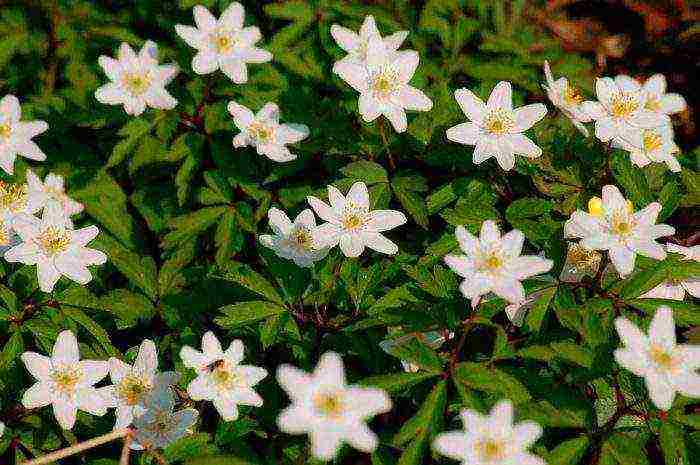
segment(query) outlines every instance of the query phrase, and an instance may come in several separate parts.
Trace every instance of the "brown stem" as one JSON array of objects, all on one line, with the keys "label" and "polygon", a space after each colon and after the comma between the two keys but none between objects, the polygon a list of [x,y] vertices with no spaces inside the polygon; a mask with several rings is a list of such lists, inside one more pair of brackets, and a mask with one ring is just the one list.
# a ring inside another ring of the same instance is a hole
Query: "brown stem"
[{"label": "brown stem", "polygon": [[129,433],[129,429],[121,429],[68,447],[43,456],[29,461],[21,462],[20,465],[40,465],[49,464],[56,461],[93,448],[98,446],[127,436]]}]

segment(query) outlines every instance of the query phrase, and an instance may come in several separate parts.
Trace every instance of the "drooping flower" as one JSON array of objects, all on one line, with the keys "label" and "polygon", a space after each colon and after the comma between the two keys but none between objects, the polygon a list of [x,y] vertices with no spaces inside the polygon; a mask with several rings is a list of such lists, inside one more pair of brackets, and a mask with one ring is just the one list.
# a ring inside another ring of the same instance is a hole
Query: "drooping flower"
[{"label": "drooping flower", "polygon": [[469,121],[449,128],[446,133],[447,139],[465,145],[474,145],[473,162],[479,164],[494,156],[503,170],[510,171],[515,165],[515,154],[534,159],[542,155],[542,150],[523,133],[543,118],[547,111],[543,104],[531,104],[516,109],[512,108],[512,88],[508,81],[500,81],[491,93],[486,104],[470,90],[462,88],[454,92],[457,102]]},{"label": "drooping flower", "polygon": [[680,150],[674,140],[673,130],[670,125],[664,125],[659,127],[641,130],[641,138],[637,138],[638,145],[625,139],[613,140],[613,146],[618,147],[630,152],[630,158],[633,164],[640,167],[643,167],[651,163],[665,163],[672,172],[681,172],[681,167],[675,156]]},{"label": "drooping flower", "polygon": [[700,345],[676,344],[675,328],[673,312],[669,307],[661,306],[657,310],[649,327],[648,334],[644,334],[637,326],[625,317],[620,317],[615,320],[615,326],[624,347],[615,350],[614,356],[618,363],[636,375],[644,378],[652,402],[661,410],[670,410],[677,391],[688,397],[700,397],[700,376],[697,372],[700,367]]},{"label": "drooping flower", "polygon": [[459,461],[464,465],[546,465],[543,459],[527,451],[542,434],[542,428],[536,423],[532,421],[525,421],[514,424],[513,407],[511,400],[502,400],[495,405],[489,415],[483,415],[473,410],[467,409],[462,410],[460,414],[463,425],[463,431],[454,431],[438,434],[433,443],[433,448],[440,454]]},{"label": "drooping flower", "polygon": [[598,271],[602,260],[602,255],[596,251],[587,249],[577,242],[569,242],[568,245],[566,260],[560,274],[559,279],[564,282],[580,282],[584,276],[594,277]]},{"label": "drooping flower", "polygon": [[588,130],[583,123],[591,121],[590,116],[583,110],[583,96],[575,86],[571,85],[566,77],[562,77],[555,81],[551,72],[549,64],[546,60],[544,63],[544,70],[546,82],[543,86],[547,94],[549,99],[574,125],[584,136],[588,137]]},{"label": "drooping flower", "polygon": [[123,105],[126,114],[138,116],[144,112],[147,106],[158,109],[173,109],[177,104],[177,100],[171,96],[165,88],[173,79],[178,71],[178,67],[172,64],[159,66],[157,58],[157,45],[151,41],[147,41],[137,55],[128,44],[122,43],[119,49],[117,59],[102,55],[98,58],[100,65],[111,82],[104,85],[96,90],[95,97],[100,103],[112,105]]},{"label": "drooping flower", "polygon": [[21,121],[21,109],[19,101],[14,95],[7,94],[0,101],[0,166],[7,174],[12,175],[14,171],[14,163],[17,155],[36,161],[43,161],[47,158],[42,150],[31,139],[47,130],[48,126],[46,122],[40,120],[30,121]]},{"label": "drooping flower", "polygon": [[282,258],[289,259],[299,266],[304,267],[310,267],[315,262],[325,257],[329,248],[320,246],[313,233],[316,226],[314,214],[310,209],[303,210],[295,219],[293,223],[283,211],[273,207],[268,212],[269,224],[275,235],[260,235],[260,241],[264,246],[274,250],[276,254]]},{"label": "drooping flower", "polygon": [[636,213],[630,201],[626,200],[616,186],[607,185],[602,188],[602,198],[594,197],[588,202],[588,213],[577,209],[565,224],[564,231],[566,237],[582,239],[580,243],[584,248],[591,250],[607,250],[611,261],[620,275],[624,277],[630,274],[634,269],[636,254],[659,260],[665,259],[666,253],[663,247],[656,242],[657,238],[674,234],[675,229],[665,224],[655,224],[662,206],[655,201]]},{"label": "drooping flower", "polygon": [[327,352],[321,358],[314,372],[310,374],[288,365],[281,366],[278,370],[277,380],[293,402],[280,414],[277,422],[281,430],[291,434],[308,434],[311,441],[312,455],[323,460],[331,460],[344,442],[364,452],[371,452],[377,447],[378,439],[364,422],[376,415],[390,410],[391,402],[386,392],[380,389],[363,387],[346,384],[343,363],[339,355],[333,352]]},{"label": "drooping flower", "polygon": [[686,247],[675,244],[670,243],[666,245],[667,251],[671,253],[675,253],[679,254],[683,256],[682,260],[691,260],[700,261],[700,245],[690,247]]},{"label": "drooping flower", "polygon": [[306,125],[293,123],[279,124],[280,111],[275,103],[269,102],[264,105],[255,116],[247,107],[232,101],[228,105],[228,111],[233,116],[235,124],[241,132],[233,138],[234,147],[254,146],[258,154],[263,155],[274,161],[285,162],[296,159],[296,155],[290,152],[286,145],[296,143],[308,137],[309,129]]},{"label": "drooping flower", "polygon": [[178,35],[189,45],[198,50],[192,61],[192,67],[196,74],[208,74],[220,69],[235,83],[240,84],[247,82],[248,77],[246,63],[265,63],[272,59],[271,53],[254,45],[262,38],[259,28],[254,26],[244,27],[245,14],[243,6],[237,2],[232,2],[221,15],[218,21],[205,6],[198,5],[193,8],[194,19],[197,27],[186,26],[178,24],[174,27]]},{"label": "drooping flower", "polygon": [[66,329],[58,335],[50,358],[34,352],[24,352],[21,357],[27,369],[37,382],[24,393],[22,402],[25,408],[39,408],[51,404],[57,421],[63,429],[71,429],[75,422],[77,410],[82,410],[97,416],[103,416],[111,405],[103,390],[93,387],[106,376],[109,368],[107,361],[80,360],[78,343],[74,334]]},{"label": "drooping flower", "polygon": [[101,251],[86,247],[97,235],[99,231],[96,225],[74,230],[68,226],[62,210],[46,207],[41,219],[25,214],[16,216],[12,225],[22,241],[5,252],[4,257],[9,262],[18,262],[30,265],[37,265],[37,276],[40,288],[43,292],[51,292],[60,277],[64,276],[80,284],[84,285],[91,281],[92,275],[87,266],[104,264],[108,257]]},{"label": "drooping flower", "polygon": [[356,182],[351,187],[346,198],[336,187],[328,185],[328,196],[330,205],[315,197],[308,195],[307,200],[318,216],[326,222],[314,229],[314,236],[320,245],[331,248],[338,244],[342,252],[348,257],[359,257],[367,246],[378,252],[392,255],[398,251],[398,247],[381,233],[406,223],[407,219],[403,213],[393,210],[376,210],[370,211],[370,200],[366,184],[362,182]]},{"label": "drooping flower", "polygon": [[[639,298],[655,298],[677,300],[684,300],[686,292],[695,298],[700,298],[700,276],[693,276],[683,279],[674,279],[666,280],[640,296]],[[684,260],[693,260],[700,263],[700,254],[693,256],[693,248],[688,248],[672,244],[667,244],[666,248],[667,252],[676,253],[680,253],[684,255]],[[693,247],[700,252],[700,246]]]},{"label": "drooping flower", "polygon": [[647,96],[642,91],[641,85],[635,80],[625,75],[619,75],[613,79],[608,77],[596,79],[596,92],[598,101],[587,101],[583,103],[583,109],[595,122],[595,136],[604,143],[613,140],[619,143],[625,141],[638,147],[642,145],[642,130],[666,125],[670,123],[668,116],[656,113],[646,108]]},{"label": "drooping flower", "polygon": [[346,56],[334,64],[333,71],[337,73],[336,67],[342,67],[347,63],[364,65],[367,61],[367,53],[370,40],[376,38],[382,40],[387,49],[391,51],[397,51],[408,35],[408,31],[399,31],[382,39],[381,35],[376,25],[374,17],[371,14],[365,17],[358,33],[337,24],[332,25],[330,31],[333,38],[340,47],[347,52]]},{"label": "drooping flower", "polygon": [[259,407],[263,405],[263,399],[253,390],[254,386],[267,376],[267,371],[259,367],[241,364],[244,353],[244,346],[242,341],[234,340],[225,352],[213,332],[206,332],[202,340],[202,353],[188,346],[182,348],[180,355],[185,365],[197,371],[197,378],[190,383],[187,390],[192,400],[208,400],[213,402],[217,410],[225,421],[231,421],[238,418],[238,405],[247,405]]},{"label": "drooping flower", "polygon": [[129,447],[136,450],[145,449],[157,449],[164,448],[188,434],[198,418],[198,411],[192,408],[187,408],[174,412],[175,402],[173,390],[165,385],[156,385],[144,399],[145,413],[135,418],[134,423],[135,429],[134,438]]},{"label": "drooping flower", "polygon": [[419,63],[419,54],[413,50],[397,51],[391,46],[387,46],[380,37],[370,37],[367,48],[367,58],[365,63],[358,63],[350,61],[336,63],[334,70],[343,80],[360,93],[359,102],[359,111],[365,122],[371,122],[383,115],[389,120],[396,131],[400,133],[407,130],[407,119],[405,110],[418,111],[429,111],[432,107],[432,101],[421,90],[409,85]]},{"label": "drooping flower", "polygon": [[27,170],[26,174],[27,186],[27,210],[34,212],[38,212],[42,210],[50,203],[57,203],[63,211],[65,217],[69,219],[71,216],[76,215],[83,211],[84,206],[80,203],[67,196],[65,192],[64,179],[62,176],[52,173],[46,175],[44,182],[31,170]]},{"label": "drooping flower", "polygon": [[645,81],[641,89],[645,97],[645,108],[660,115],[669,115],[681,112],[685,110],[687,106],[685,99],[679,94],[666,92],[666,78],[661,74],[655,74]]},{"label": "drooping flower", "polygon": [[521,281],[530,277],[549,271],[553,265],[552,261],[538,256],[521,254],[525,236],[518,230],[513,230],[502,236],[495,221],[488,220],[483,222],[479,238],[475,237],[465,227],[457,226],[456,235],[460,248],[464,255],[448,255],[443,259],[447,265],[464,279],[460,286],[461,293],[471,301],[473,308],[477,305],[482,295],[492,292],[510,303],[518,304],[524,301],[525,293]]}]

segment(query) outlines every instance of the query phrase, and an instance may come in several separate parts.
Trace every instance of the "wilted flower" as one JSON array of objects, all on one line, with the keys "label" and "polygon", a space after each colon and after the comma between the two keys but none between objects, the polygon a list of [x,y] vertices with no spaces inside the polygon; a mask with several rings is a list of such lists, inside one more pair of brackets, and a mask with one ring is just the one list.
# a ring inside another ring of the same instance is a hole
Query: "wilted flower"
[{"label": "wilted flower", "polygon": [[84,208],[82,204],[68,197],[65,193],[64,180],[62,176],[52,173],[47,174],[43,183],[32,170],[27,170],[26,174],[27,186],[27,210],[34,212],[39,212],[50,203],[54,203],[58,204],[64,215],[68,219],[72,216],[80,213]]},{"label": "wilted flower", "polygon": [[685,345],[676,343],[674,319],[672,310],[664,306],[658,308],[649,328],[648,334],[644,334],[636,325],[626,318],[620,317],[615,320],[616,329],[625,347],[614,350],[615,358],[619,364],[636,375],[644,378],[652,402],[661,410],[670,410],[677,391],[688,397],[700,397],[700,376],[697,372],[700,367],[700,345]]},{"label": "wilted flower", "polygon": [[594,277],[598,271],[603,256],[598,252],[594,250],[589,250],[583,247],[580,243],[574,242],[568,242],[567,256],[559,278],[562,282],[579,282],[585,276]]},{"label": "wilted flower", "polygon": [[672,172],[681,172],[681,167],[675,156],[680,150],[674,140],[673,131],[670,125],[665,125],[655,128],[645,129],[641,130],[641,138],[637,139],[638,146],[626,140],[614,140],[613,145],[630,152],[630,158],[633,164],[640,167],[643,167],[653,162],[658,163],[665,163]]},{"label": "wilted flower", "polygon": [[365,18],[360,28],[359,33],[357,33],[337,24],[332,25],[330,31],[332,36],[338,45],[348,53],[345,57],[334,64],[333,71],[337,73],[336,68],[342,68],[346,63],[350,63],[364,65],[367,61],[367,53],[370,40],[374,38],[382,40],[387,49],[391,51],[397,51],[408,35],[408,31],[399,31],[383,39],[376,25],[374,17],[368,14]]},{"label": "wilted flower", "polygon": [[198,418],[198,410],[187,408],[174,412],[175,402],[173,390],[166,386],[155,386],[144,399],[145,413],[134,419],[134,425],[136,429],[134,433],[134,441],[129,445],[133,449],[157,449],[164,448],[188,434]]},{"label": "wilted flower", "polygon": [[544,70],[546,81],[544,87],[550,101],[569,118],[574,125],[584,136],[588,137],[588,130],[583,123],[591,121],[590,117],[583,109],[583,96],[575,86],[571,85],[566,77],[562,77],[554,81],[549,64],[546,60],[544,63]]},{"label": "wilted flower", "polygon": [[547,111],[543,104],[531,104],[516,109],[512,108],[512,88],[508,81],[500,81],[491,93],[486,104],[470,90],[462,88],[455,92],[455,98],[469,121],[449,128],[446,133],[447,139],[465,145],[474,145],[473,162],[479,164],[494,156],[503,170],[510,171],[515,165],[515,155],[521,155],[530,158],[536,158],[542,155],[542,150],[523,133],[543,118]]},{"label": "wilted flower", "polygon": [[24,352],[21,357],[27,369],[37,382],[24,393],[22,402],[25,408],[38,408],[52,404],[55,417],[63,429],[71,429],[74,425],[78,409],[100,416],[104,415],[111,405],[103,389],[97,389],[92,387],[105,377],[109,369],[107,361],[80,360],[78,343],[72,331],[66,330],[58,335],[50,358],[34,352]]},{"label": "wilted flower", "polygon": [[172,81],[178,71],[177,65],[159,65],[157,59],[157,45],[151,41],[147,41],[137,55],[127,43],[121,43],[116,60],[104,55],[99,57],[99,63],[107,76],[112,81],[95,90],[95,98],[102,103],[112,105],[123,105],[127,114],[138,116],[144,112],[147,106],[158,109],[173,109],[177,104],[177,100],[171,96],[164,87]]},{"label": "wilted flower", "polygon": [[666,93],[666,80],[664,76],[660,74],[655,74],[645,81],[641,89],[645,97],[645,108],[660,115],[669,115],[681,112],[685,110],[687,106],[685,99],[681,95],[674,93]]},{"label": "wilted flower", "polygon": [[270,61],[272,57],[272,53],[254,46],[262,37],[259,29],[254,26],[244,27],[245,14],[243,6],[237,2],[232,2],[221,15],[218,21],[205,6],[198,5],[193,8],[194,18],[197,28],[178,24],[174,27],[178,35],[189,45],[199,50],[192,61],[192,67],[196,74],[208,74],[220,69],[235,83],[240,84],[247,82],[248,77],[246,63],[262,63]]},{"label": "wilted flower", "polygon": [[210,400],[225,421],[231,421],[238,418],[238,405],[263,406],[263,400],[252,388],[268,375],[266,370],[255,366],[241,364],[244,353],[244,346],[242,341],[234,340],[225,352],[213,332],[206,332],[202,340],[202,353],[188,346],[182,348],[180,355],[185,365],[197,370],[197,378],[190,383],[187,390],[192,400]]},{"label": "wilted flower", "polygon": [[351,187],[346,198],[336,187],[328,185],[328,195],[330,206],[316,197],[308,196],[307,200],[318,216],[326,222],[314,229],[314,236],[318,243],[326,247],[333,247],[338,244],[342,252],[348,257],[358,257],[368,247],[378,252],[389,254],[394,254],[398,251],[398,247],[381,233],[406,223],[407,219],[403,213],[393,210],[378,210],[370,211],[370,200],[366,184],[362,182],[356,182]]},{"label": "wilted flower", "polygon": [[459,461],[464,465],[546,465],[543,459],[527,451],[542,434],[542,428],[536,423],[532,421],[525,421],[514,424],[513,407],[511,400],[502,400],[495,405],[489,415],[483,415],[473,410],[465,409],[460,412],[464,431],[453,431],[439,434],[435,439],[433,445],[434,449],[441,454]]},{"label": "wilted flower", "polygon": [[385,391],[380,389],[346,385],[343,363],[339,355],[333,352],[327,352],[321,358],[314,372],[310,374],[288,365],[280,366],[277,375],[278,381],[293,402],[278,416],[278,424],[281,430],[291,434],[300,434],[309,433],[313,456],[323,460],[331,460],[344,441],[363,452],[371,452],[377,447],[378,439],[364,422],[376,415],[390,410],[391,402]]},{"label": "wilted flower", "polygon": [[46,155],[31,139],[47,130],[48,126],[46,122],[40,120],[32,121],[21,121],[21,109],[19,101],[14,95],[7,95],[0,100],[0,166],[8,175],[13,175],[15,158],[19,155],[37,161],[42,161],[46,159]]},{"label": "wilted flower", "polygon": [[273,207],[268,212],[269,224],[275,235],[260,235],[260,242],[265,246],[273,250],[280,258],[290,259],[300,267],[309,267],[315,262],[325,257],[329,248],[320,246],[313,233],[316,223],[313,212],[309,209],[303,210],[295,219],[293,223],[283,211]]}]

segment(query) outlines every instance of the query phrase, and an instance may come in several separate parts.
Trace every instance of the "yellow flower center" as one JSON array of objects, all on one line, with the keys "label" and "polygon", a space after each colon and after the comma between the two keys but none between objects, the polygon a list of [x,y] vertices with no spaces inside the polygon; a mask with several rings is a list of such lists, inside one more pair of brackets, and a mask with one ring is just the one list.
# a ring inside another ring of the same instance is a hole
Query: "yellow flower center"
[{"label": "yellow flower center", "polygon": [[151,83],[151,80],[149,76],[144,74],[128,73],[124,75],[124,84],[127,89],[134,95],[141,95],[147,91]]},{"label": "yellow flower center", "polygon": [[262,123],[257,121],[250,124],[248,131],[249,135],[259,143],[265,144],[271,141],[273,134],[273,130],[269,127]]},{"label": "yellow flower center", "polygon": [[9,138],[12,132],[12,128],[9,123],[5,123],[1,125],[0,126],[0,140],[4,140]]},{"label": "yellow flower center", "polygon": [[622,236],[627,235],[632,232],[633,226],[627,215],[614,214],[612,220],[612,231],[616,234]]},{"label": "yellow flower center", "polygon": [[378,73],[372,78],[371,87],[374,92],[375,96],[384,99],[388,98],[396,89],[398,84],[398,75],[392,70],[386,69]]},{"label": "yellow flower center", "polygon": [[487,131],[494,135],[503,135],[510,131],[515,125],[515,120],[512,112],[504,109],[496,109],[487,116],[484,124]]},{"label": "yellow flower center", "polygon": [[649,356],[652,361],[657,365],[657,367],[665,371],[670,371],[676,368],[677,363],[673,355],[656,344],[651,344],[649,351]]},{"label": "yellow flower center", "polygon": [[621,93],[614,96],[612,100],[612,111],[613,115],[617,118],[627,118],[631,116],[637,109],[639,105],[635,97],[631,95],[623,93]]},{"label": "yellow flower center", "polygon": [[651,97],[646,101],[645,105],[645,109],[652,111],[657,112],[661,110],[661,104],[659,99]]},{"label": "yellow flower center", "polygon": [[644,150],[647,152],[653,152],[661,148],[663,144],[662,138],[659,134],[652,130],[646,130],[643,134],[643,140]]},{"label": "yellow flower center", "polygon": [[364,220],[356,213],[350,213],[345,216],[343,220],[343,225],[346,230],[355,230],[360,228],[364,224]]},{"label": "yellow flower center", "polygon": [[500,268],[503,264],[503,262],[501,258],[494,254],[492,254],[485,260],[484,265],[485,267],[490,270],[496,270]]},{"label": "yellow flower center", "polygon": [[8,245],[10,241],[11,233],[10,229],[6,226],[5,222],[0,220],[0,246],[4,246]]},{"label": "yellow flower center", "polygon": [[313,248],[313,240],[312,236],[306,228],[298,228],[293,232],[292,236],[294,241],[298,248],[305,250],[309,250]]},{"label": "yellow flower center", "polygon": [[65,368],[54,371],[50,377],[55,384],[55,388],[64,395],[70,395],[74,392],[77,385],[80,381],[82,377],[80,371],[72,368]]},{"label": "yellow flower center", "polygon": [[[588,203],[588,211],[590,215],[600,218],[605,215],[605,209],[603,205],[602,199],[598,197],[592,197]],[[634,213],[632,201],[627,200],[627,211],[630,215]]]},{"label": "yellow flower center", "polygon": [[577,106],[581,104],[583,100],[583,96],[578,88],[567,83],[564,93],[564,100],[566,104],[573,106]]},{"label": "yellow flower center", "polygon": [[482,461],[487,462],[495,462],[505,460],[505,448],[503,442],[492,439],[485,439],[476,443],[475,448]]},{"label": "yellow flower center", "polygon": [[26,206],[27,194],[27,184],[8,184],[0,181],[0,209],[9,210],[14,213],[22,210]]},{"label": "yellow flower center", "polygon": [[120,398],[124,399],[127,405],[133,406],[139,404],[146,394],[153,388],[143,380],[134,376],[126,376],[121,382],[117,388],[117,391]]},{"label": "yellow flower center", "polygon": [[71,233],[67,229],[54,226],[50,226],[40,233],[37,239],[41,247],[47,255],[52,256],[67,250],[71,241]]},{"label": "yellow flower center", "polygon": [[218,53],[223,54],[229,53],[238,43],[237,39],[234,35],[226,31],[222,31],[215,34],[212,39],[215,48]]},{"label": "yellow flower center", "polygon": [[344,411],[344,403],[342,393],[320,393],[315,396],[313,400],[314,407],[322,414],[329,417],[340,417]]}]

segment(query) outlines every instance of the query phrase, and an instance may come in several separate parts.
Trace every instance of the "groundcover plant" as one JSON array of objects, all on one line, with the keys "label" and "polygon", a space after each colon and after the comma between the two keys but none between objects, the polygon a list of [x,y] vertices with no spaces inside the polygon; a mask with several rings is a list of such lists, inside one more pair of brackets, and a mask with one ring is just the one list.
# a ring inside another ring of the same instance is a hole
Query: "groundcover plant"
[{"label": "groundcover plant", "polygon": [[[697,82],[668,66],[656,69],[626,56],[608,42],[595,56],[563,38],[573,31],[543,20],[558,2],[486,0],[142,1],[22,0],[0,7],[0,464],[184,465],[410,465],[463,463],[473,465],[700,465],[700,257],[697,215],[700,187],[692,114]],[[679,43],[669,38],[664,53],[671,57]]]}]

